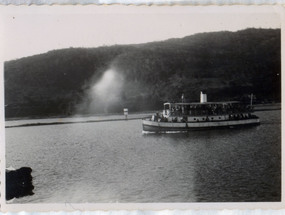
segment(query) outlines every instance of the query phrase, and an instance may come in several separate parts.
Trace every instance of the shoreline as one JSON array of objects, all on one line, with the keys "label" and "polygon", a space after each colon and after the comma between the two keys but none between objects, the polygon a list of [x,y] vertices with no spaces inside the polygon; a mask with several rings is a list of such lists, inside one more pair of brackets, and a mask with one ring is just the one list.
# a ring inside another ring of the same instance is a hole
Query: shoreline
[{"label": "shoreline", "polygon": [[[24,120],[36,120],[55,119],[69,119],[84,118],[95,117],[99,118],[110,117],[121,117],[125,115],[122,113],[104,113],[102,114],[85,114],[63,115],[42,116],[31,116],[19,117],[15,117],[5,118],[5,120],[6,122]],[[161,110],[155,110],[153,111],[149,111],[133,112],[128,114],[128,118],[129,116],[138,115],[150,115],[159,111]]]},{"label": "shoreline", "polygon": [[[5,128],[28,127],[36,126],[55,125],[69,124],[84,123],[105,122],[120,121],[137,120],[142,119],[147,117],[151,117],[151,115],[158,111],[155,111],[151,112],[146,112],[129,114],[127,118],[122,114],[99,115],[87,116],[77,116],[58,118],[59,117],[43,118],[25,118],[10,120],[5,121]],[[278,104],[274,105],[259,105],[254,107],[255,112],[266,111],[272,111],[281,110],[281,104]],[[42,121],[47,121],[45,122],[40,122]]]},{"label": "shoreline", "polygon": [[[116,114],[108,115],[101,116],[103,115],[91,116],[77,116],[61,118],[49,118],[27,119],[19,119],[15,120],[5,121],[5,128],[24,127],[38,126],[53,125],[71,124],[82,123],[106,122],[117,121],[139,120],[148,117],[150,117],[152,113],[138,113],[134,114],[129,114],[127,118],[122,114],[120,115]],[[47,121],[45,122],[40,122],[42,121]]]},{"label": "shoreline", "polygon": [[103,122],[116,121],[125,121],[134,120],[143,119],[139,117],[137,118],[121,119],[111,119],[95,120],[80,121],[62,122],[58,122],[42,123],[35,123],[25,124],[17,125],[5,126],[5,128],[23,127],[25,127],[39,126],[52,125],[57,125],[68,124],[85,123]]},{"label": "shoreline", "polygon": [[282,104],[280,103],[275,103],[273,104],[257,104],[253,105],[254,109],[254,111],[258,111],[271,110],[281,110],[281,108]]},{"label": "shoreline", "polygon": [[[97,114],[91,115],[93,114],[80,115],[78,114],[69,116],[65,115],[61,115],[55,116],[57,115],[51,116],[37,116],[29,117],[31,116],[21,117],[17,117],[5,118],[5,122],[17,121],[22,120],[36,120],[55,119],[68,119],[72,118],[74,119],[79,118],[98,117],[104,117],[117,116],[121,116],[124,114],[116,113],[110,113],[108,114]],[[271,103],[269,104],[257,104],[253,105],[254,109],[254,111],[258,111],[275,110],[281,110],[281,103]],[[138,115],[144,115],[142,114],[148,115],[146,114],[151,115],[157,112],[161,112],[161,110],[154,110],[150,111],[144,111],[131,113],[127,116]]]}]

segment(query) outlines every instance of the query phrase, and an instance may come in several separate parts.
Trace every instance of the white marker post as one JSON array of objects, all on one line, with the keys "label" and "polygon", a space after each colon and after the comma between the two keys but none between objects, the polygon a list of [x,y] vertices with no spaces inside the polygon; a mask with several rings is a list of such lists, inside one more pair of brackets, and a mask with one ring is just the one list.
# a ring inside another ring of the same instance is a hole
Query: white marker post
[{"label": "white marker post", "polygon": [[125,108],[122,110],[124,111],[125,119],[126,121],[128,117],[128,110],[129,109]]}]

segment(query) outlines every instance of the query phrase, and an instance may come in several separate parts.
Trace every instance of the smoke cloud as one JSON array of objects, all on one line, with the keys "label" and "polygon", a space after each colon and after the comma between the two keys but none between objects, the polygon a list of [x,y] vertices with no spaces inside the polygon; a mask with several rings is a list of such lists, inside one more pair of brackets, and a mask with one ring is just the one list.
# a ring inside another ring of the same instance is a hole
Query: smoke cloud
[{"label": "smoke cloud", "polygon": [[100,78],[94,83],[90,85],[89,89],[86,93],[86,97],[81,104],[77,106],[77,113],[91,113],[89,114],[96,113],[109,113],[114,112],[120,108],[122,108],[122,94],[123,90],[124,80],[123,76],[114,68],[110,68],[104,72]]}]

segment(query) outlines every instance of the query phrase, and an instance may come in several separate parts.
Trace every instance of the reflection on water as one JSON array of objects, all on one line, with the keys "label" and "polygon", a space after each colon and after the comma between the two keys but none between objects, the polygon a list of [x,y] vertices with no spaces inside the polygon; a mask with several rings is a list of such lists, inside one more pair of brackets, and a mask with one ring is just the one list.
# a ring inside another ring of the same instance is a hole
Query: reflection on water
[{"label": "reflection on water", "polygon": [[281,177],[280,171],[281,141],[280,111],[259,112],[262,124],[256,127],[186,132],[187,133],[155,134],[142,134],[141,120],[76,124],[13,128],[6,129],[6,141],[7,167],[12,166],[16,168],[23,166],[30,166],[33,170],[35,190],[35,195],[17,200],[13,203],[50,202],[179,202],[190,202],[205,201],[209,202],[224,201],[280,201]]}]

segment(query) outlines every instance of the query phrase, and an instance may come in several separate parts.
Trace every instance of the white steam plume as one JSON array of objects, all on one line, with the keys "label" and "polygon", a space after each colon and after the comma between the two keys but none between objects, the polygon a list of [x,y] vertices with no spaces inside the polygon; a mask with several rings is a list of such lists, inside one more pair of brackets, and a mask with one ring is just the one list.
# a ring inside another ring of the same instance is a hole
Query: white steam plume
[{"label": "white steam plume", "polygon": [[117,72],[113,67],[104,72],[101,78],[93,85],[87,93],[87,97],[83,103],[77,109],[79,113],[83,111],[89,113],[100,113],[104,112],[106,113],[111,112],[116,109],[116,107],[120,106],[123,87],[124,81],[123,76]]}]

